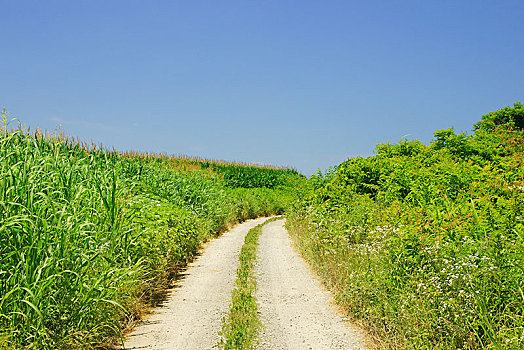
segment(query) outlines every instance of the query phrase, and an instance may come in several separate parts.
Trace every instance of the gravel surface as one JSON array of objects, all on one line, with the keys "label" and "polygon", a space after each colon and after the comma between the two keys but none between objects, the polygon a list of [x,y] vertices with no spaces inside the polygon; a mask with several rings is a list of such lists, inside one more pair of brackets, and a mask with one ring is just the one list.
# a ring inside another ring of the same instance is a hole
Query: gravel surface
[{"label": "gravel surface", "polygon": [[183,276],[177,283],[164,305],[137,327],[127,338],[124,349],[216,349],[220,338],[218,334],[221,329],[223,317],[227,316],[232,291],[236,277],[236,271],[239,265],[239,255],[245,236],[250,229],[263,222],[267,219],[266,218],[251,220],[237,226],[217,239],[210,242],[202,255],[189,265]]},{"label": "gravel surface", "polygon": [[259,239],[258,260],[255,270],[257,278],[257,299],[260,316],[263,326],[258,340],[260,349],[366,349],[371,345],[364,332],[353,326],[336,311],[332,295],[323,289],[319,280],[313,275],[304,261],[295,251],[286,230],[283,226],[284,219],[267,224],[264,228]]}]

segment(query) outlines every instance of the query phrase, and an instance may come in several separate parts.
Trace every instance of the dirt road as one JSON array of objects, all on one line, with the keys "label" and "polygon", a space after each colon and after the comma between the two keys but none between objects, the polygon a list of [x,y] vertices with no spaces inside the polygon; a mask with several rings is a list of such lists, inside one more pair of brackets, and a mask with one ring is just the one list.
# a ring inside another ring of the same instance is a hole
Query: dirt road
[{"label": "dirt road", "polygon": [[188,266],[183,278],[178,281],[169,298],[160,308],[129,335],[125,344],[125,349],[193,349],[197,350],[210,349],[215,349],[220,339],[218,334],[221,329],[223,317],[227,316],[231,294],[236,276],[236,271],[239,265],[238,259],[240,250],[244,242],[244,237],[250,229],[266,220],[266,217],[261,219],[251,220],[237,226],[233,229],[210,243],[201,256]]},{"label": "dirt road", "polygon": [[259,349],[282,349],[365,349],[369,344],[364,333],[352,325],[335,311],[331,294],[323,289],[320,282],[314,277],[306,264],[293,248],[287,232],[283,226],[284,219],[267,224],[264,228],[259,239],[258,256],[259,260],[255,270],[257,278],[257,299],[261,320],[264,327],[259,337]]},{"label": "dirt road", "polygon": [[[283,226],[284,220],[279,220],[265,225],[259,239],[258,260],[255,270],[258,285],[256,296],[263,328],[258,340],[260,349],[365,349],[367,342],[363,332],[354,327],[334,310],[330,293],[324,290],[318,280],[314,278],[303,259],[293,249],[289,236]],[[263,218],[243,223],[210,243],[201,256],[190,264],[183,277],[177,284],[165,304],[144,322],[131,334],[126,338],[125,349],[216,349],[220,339],[219,333],[222,326],[222,319],[227,315],[237,270],[239,253],[248,230],[267,219]]]}]

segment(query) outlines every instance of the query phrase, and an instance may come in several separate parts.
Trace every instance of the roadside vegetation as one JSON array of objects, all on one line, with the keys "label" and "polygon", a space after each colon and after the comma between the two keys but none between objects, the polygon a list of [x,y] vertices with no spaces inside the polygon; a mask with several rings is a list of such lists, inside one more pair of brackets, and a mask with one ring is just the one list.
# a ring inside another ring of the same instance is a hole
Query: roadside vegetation
[{"label": "roadside vegetation", "polygon": [[226,230],[236,223],[255,217],[282,214],[291,203],[293,188],[304,179],[294,170],[161,155],[113,151],[79,141],[59,133],[28,132],[3,111],[0,130],[0,348],[23,348],[44,349],[67,348],[90,348],[111,342],[122,335],[123,328],[138,318],[145,306],[155,304],[178,269],[192,259],[202,242]]},{"label": "roadside vegetation", "polygon": [[257,313],[257,305],[255,296],[256,286],[256,279],[253,273],[257,255],[258,239],[265,224],[282,219],[281,217],[276,217],[267,220],[263,223],[258,225],[250,230],[245,238],[245,242],[241,250],[239,258],[240,264],[237,273],[236,286],[232,293],[232,300],[229,311],[228,317],[224,319],[221,335],[222,339],[220,346],[226,350],[233,349],[254,349],[256,344],[255,340],[260,327],[262,326]]},{"label": "roadside vegetation", "polygon": [[452,128],[434,132],[434,140],[428,145],[415,140],[403,140],[395,144],[378,144],[375,156],[367,158],[352,158],[324,173],[313,175],[301,192],[301,197],[287,217],[287,226],[301,250],[336,294],[338,301],[354,319],[366,325],[385,348],[450,349],[523,349],[524,343],[524,106],[519,103],[482,116],[482,120],[474,125],[473,132],[456,134]]}]

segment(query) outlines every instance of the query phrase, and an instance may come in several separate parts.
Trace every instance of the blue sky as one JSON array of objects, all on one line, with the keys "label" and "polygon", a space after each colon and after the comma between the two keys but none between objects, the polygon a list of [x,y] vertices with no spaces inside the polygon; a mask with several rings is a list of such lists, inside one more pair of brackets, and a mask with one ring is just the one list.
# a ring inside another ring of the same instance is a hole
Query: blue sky
[{"label": "blue sky", "polygon": [[404,137],[430,141],[434,130],[453,126],[457,131],[469,131],[481,115],[519,100],[524,102],[524,1],[348,1],[264,0],[224,1],[16,1],[0,0],[0,106],[29,126],[54,130],[59,125],[70,134],[115,148],[200,156],[209,158],[292,166],[307,175],[353,156],[370,156],[377,142],[397,141]]}]

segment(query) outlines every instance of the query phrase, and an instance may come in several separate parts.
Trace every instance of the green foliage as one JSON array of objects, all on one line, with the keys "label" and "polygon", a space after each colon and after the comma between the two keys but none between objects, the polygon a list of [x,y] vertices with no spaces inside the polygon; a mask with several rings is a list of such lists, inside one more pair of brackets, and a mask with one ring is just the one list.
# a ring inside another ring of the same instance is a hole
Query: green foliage
[{"label": "green foliage", "polygon": [[474,130],[491,131],[497,126],[506,124],[511,127],[516,128],[521,130],[524,129],[524,106],[521,102],[517,102],[511,107],[507,106],[499,110],[487,114],[482,116],[482,120],[474,125]]},{"label": "green foliage", "polygon": [[300,176],[295,169],[251,166],[242,166],[227,164],[203,162],[202,165],[203,169],[210,168],[217,173],[222,176],[227,186],[234,188],[261,188],[259,187],[273,188],[277,186],[286,185],[289,179]]},{"label": "green foliage", "polygon": [[192,258],[203,241],[227,229],[230,225],[249,218],[283,212],[291,200],[291,187],[242,189],[229,189],[221,177],[201,169],[197,161],[152,155],[124,154],[77,142],[59,133],[45,134],[39,131],[30,133],[19,127],[11,129],[4,111],[0,132],[0,338],[4,348],[93,348],[120,336],[123,324],[140,313],[140,304],[155,302],[165,288],[170,277]]},{"label": "green foliage", "polygon": [[[363,320],[378,337],[387,340],[384,346],[396,348],[448,348],[473,349],[478,348],[519,349],[524,346],[524,269],[524,165],[524,131],[518,125],[523,106],[517,103],[513,109],[508,107],[485,116],[473,135],[457,134],[451,129],[435,131],[435,139],[429,147],[417,141],[402,141],[397,144],[381,144],[376,148],[377,155],[369,158],[353,158],[339,165],[336,173],[323,182],[313,179],[315,189],[306,187],[301,200],[288,216],[288,225],[298,244],[330,285],[335,287],[339,301],[353,317]],[[490,129],[483,123],[499,123]]]},{"label": "green foliage", "polygon": [[468,136],[464,132],[456,135],[453,128],[446,129],[438,130],[434,132],[435,139],[432,143],[432,145],[436,150],[443,149],[447,149],[454,155],[463,158],[473,155],[473,150],[470,144]]}]

